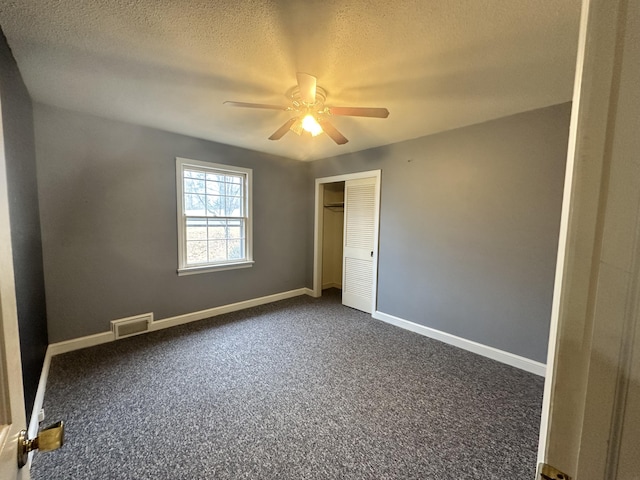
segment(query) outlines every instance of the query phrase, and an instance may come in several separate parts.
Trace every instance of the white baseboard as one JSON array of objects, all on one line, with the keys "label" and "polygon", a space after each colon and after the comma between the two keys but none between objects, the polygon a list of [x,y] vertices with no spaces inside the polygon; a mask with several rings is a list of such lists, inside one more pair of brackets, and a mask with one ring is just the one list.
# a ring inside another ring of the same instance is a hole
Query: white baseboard
[{"label": "white baseboard", "polygon": [[[37,437],[39,430],[40,423],[38,420],[39,414],[43,407],[47,381],[52,357],[50,347],[47,347],[44,359],[40,377],[32,410],[30,421],[27,428],[28,436],[31,439]],[[35,452],[31,452],[28,457],[26,468],[30,470],[33,457]]]},{"label": "white baseboard", "polygon": [[38,416],[40,411],[43,407],[45,392],[52,356],[50,347],[48,347],[45,354],[43,365],[37,389],[28,429],[29,438],[34,438],[37,436],[39,425]]},{"label": "white baseboard", "polygon": [[176,316],[152,322],[148,331],[155,331],[204,319],[227,313],[233,312],[294,297],[308,294],[306,287],[298,289],[248,300],[244,301],[194,312]]},{"label": "white baseboard", "polygon": [[324,289],[333,288],[342,289],[342,285],[339,283],[333,282],[329,282],[322,285],[322,287],[323,291]]},{"label": "white baseboard", "polygon": [[[313,296],[313,291],[307,287],[239,302],[163,319],[154,321],[150,324],[148,332],[155,331],[204,319],[223,314],[228,313],[303,295]],[[115,340],[114,333],[110,331],[51,344],[46,352],[52,356],[77,350],[88,347],[110,342]]]},{"label": "white baseboard", "polygon": [[110,330],[109,332],[105,332],[78,338],[55,343],[48,345],[52,356],[77,350],[110,342],[114,340],[114,334]]},{"label": "white baseboard", "polygon": [[374,318],[399,327],[457,347],[492,359],[543,377],[546,375],[546,365],[542,363],[523,357],[488,346],[434,329],[378,311],[372,315]]}]

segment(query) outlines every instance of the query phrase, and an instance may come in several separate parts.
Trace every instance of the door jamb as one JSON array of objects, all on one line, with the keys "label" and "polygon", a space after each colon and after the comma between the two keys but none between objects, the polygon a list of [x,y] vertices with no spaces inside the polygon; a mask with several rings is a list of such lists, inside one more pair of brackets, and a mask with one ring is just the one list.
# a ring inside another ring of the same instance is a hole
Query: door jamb
[{"label": "door jamb", "polygon": [[[622,74],[627,8],[627,1],[583,0],[580,34],[561,229],[551,322],[549,352],[541,421],[538,462],[549,463],[578,478],[587,471],[594,478],[617,478],[622,423],[624,419],[633,349],[633,329],[640,324],[640,251],[639,208],[632,184],[625,181],[637,172],[623,140],[615,138],[619,102],[625,102],[619,96]],[[619,137],[628,140],[633,135],[625,130]],[[626,231],[627,224],[636,226]],[[623,195],[612,194],[623,191]]]},{"label": "door jamb", "polygon": [[318,178],[315,181],[314,233],[314,253],[313,276],[313,297],[320,297],[322,293],[322,261],[323,239],[323,226],[324,184],[332,183],[365,178],[376,177],[376,189],[375,193],[376,203],[374,222],[374,241],[373,270],[372,313],[377,310],[377,284],[378,262],[379,229],[380,209],[380,196],[381,170],[375,170]]}]

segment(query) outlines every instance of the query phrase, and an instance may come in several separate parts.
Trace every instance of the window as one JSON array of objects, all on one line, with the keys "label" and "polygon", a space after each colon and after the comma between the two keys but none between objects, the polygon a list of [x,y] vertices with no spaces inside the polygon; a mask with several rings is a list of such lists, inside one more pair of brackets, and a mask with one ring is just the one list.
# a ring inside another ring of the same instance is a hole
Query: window
[{"label": "window", "polygon": [[243,168],[177,158],[176,164],[178,216],[179,257],[178,272],[181,275],[252,266],[251,217],[250,199],[252,170]]}]

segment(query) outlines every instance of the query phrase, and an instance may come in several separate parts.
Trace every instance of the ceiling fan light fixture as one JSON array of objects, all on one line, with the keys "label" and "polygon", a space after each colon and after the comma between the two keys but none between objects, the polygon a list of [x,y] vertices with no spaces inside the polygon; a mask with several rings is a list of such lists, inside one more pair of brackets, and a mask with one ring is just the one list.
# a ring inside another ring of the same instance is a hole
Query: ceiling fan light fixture
[{"label": "ceiling fan light fixture", "polygon": [[323,133],[323,129],[313,115],[307,114],[302,121],[302,128],[306,131],[310,133],[314,137],[322,133]]},{"label": "ceiling fan light fixture", "polygon": [[298,117],[292,125],[291,124],[290,130],[298,135],[301,135],[304,130],[302,121],[301,117]]},{"label": "ceiling fan light fixture", "polygon": [[386,108],[359,107],[328,107],[324,105],[327,95],[326,90],[317,85],[317,80],[315,76],[301,72],[296,73],[297,85],[290,88],[285,95],[291,101],[289,106],[229,101],[223,102],[231,106],[264,109],[281,110],[289,112],[294,112],[292,117],[270,136],[268,140],[280,140],[288,131],[292,131],[298,135],[308,132],[313,137],[325,133],[338,145],[345,145],[349,140],[328,121],[329,116],[342,116],[380,118],[387,118],[390,114]]}]

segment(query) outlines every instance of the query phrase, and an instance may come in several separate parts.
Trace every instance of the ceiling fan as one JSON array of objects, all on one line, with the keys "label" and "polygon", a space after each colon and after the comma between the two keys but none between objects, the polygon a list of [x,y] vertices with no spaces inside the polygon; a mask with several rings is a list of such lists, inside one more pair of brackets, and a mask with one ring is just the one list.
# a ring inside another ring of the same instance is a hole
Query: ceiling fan
[{"label": "ceiling fan", "polygon": [[289,111],[295,115],[291,118],[270,136],[268,140],[279,140],[290,130],[301,136],[304,131],[309,132],[313,137],[325,132],[337,145],[342,145],[348,142],[347,138],[338,131],[327,119],[331,116],[354,116],[378,118],[387,118],[390,112],[385,108],[351,107],[325,107],[327,93],[322,87],[318,86],[316,77],[305,73],[297,73],[297,85],[287,91],[286,96],[291,102],[291,106],[285,106],[229,101],[223,103],[231,106]]}]

